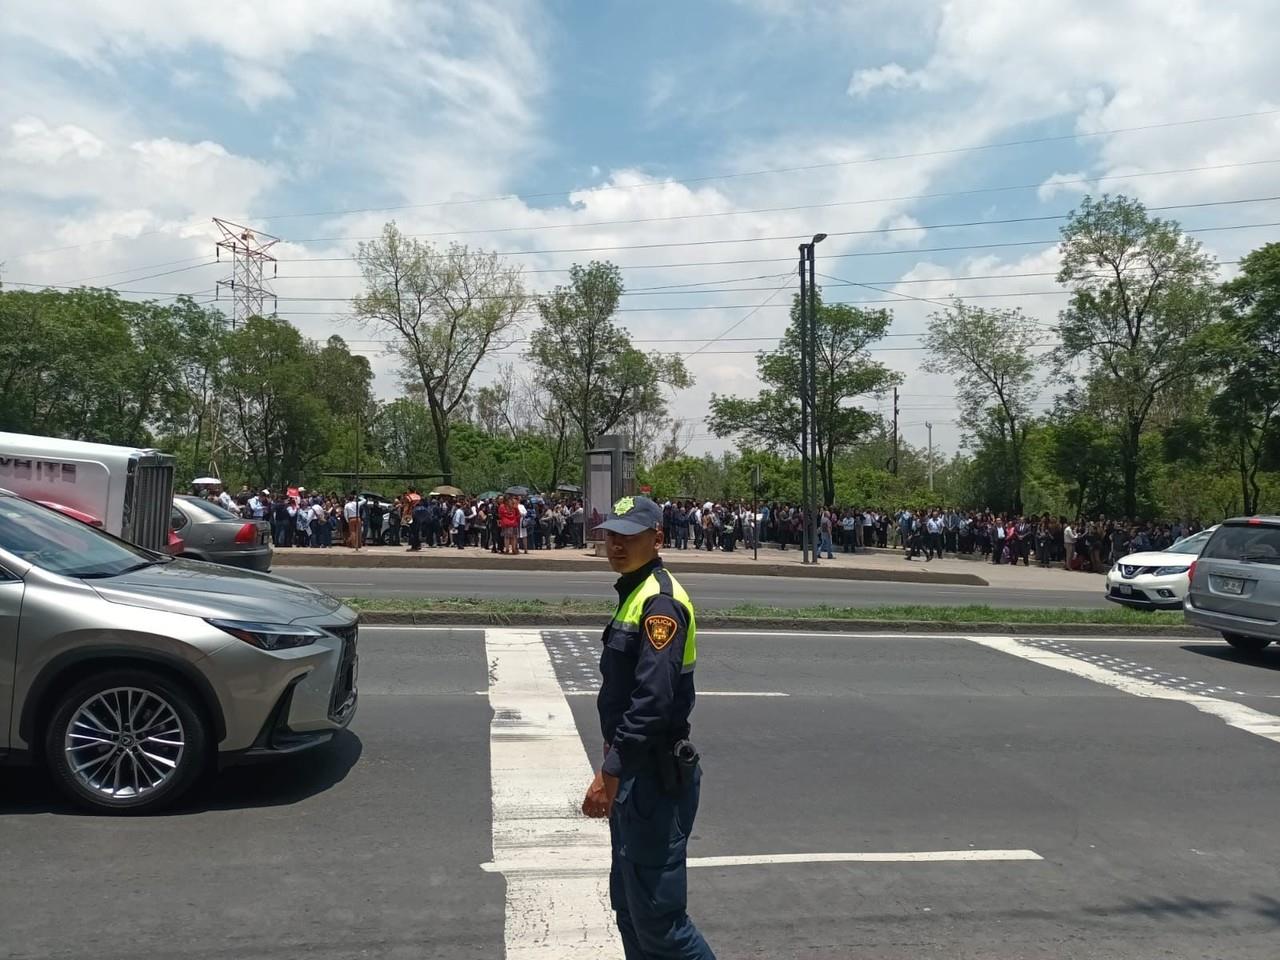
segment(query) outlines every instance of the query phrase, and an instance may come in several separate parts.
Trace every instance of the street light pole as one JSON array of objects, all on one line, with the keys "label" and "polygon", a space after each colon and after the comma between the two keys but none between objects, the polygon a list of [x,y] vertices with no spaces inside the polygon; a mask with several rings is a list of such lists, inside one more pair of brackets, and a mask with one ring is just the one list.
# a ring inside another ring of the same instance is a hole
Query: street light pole
[{"label": "street light pole", "polygon": [[822,502],[819,480],[820,474],[819,459],[817,389],[817,342],[817,303],[815,269],[815,246],[826,238],[825,232],[814,235],[810,243],[803,245],[804,259],[807,263],[808,324],[807,328],[808,374],[807,392],[810,415],[810,429],[809,434],[810,450],[808,459],[811,474],[809,482],[810,501],[806,504],[812,549],[812,562],[816,564],[819,558],[817,549],[819,526],[817,514]]},{"label": "street light pole", "polygon": [[[808,386],[808,358],[809,342],[807,318],[808,308],[806,258],[806,244],[800,244],[799,249],[800,306],[799,315],[800,364],[799,388],[801,411],[801,460],[802,488],[801,509],[805,512],[809,511],[810,487],[809,425],[811,415]],[[809,564],[811,543],[809,524],[806,518],[801,525],[802,564]]]},{"label": "street light pole", "polygon": [[932,422],[926,422],[925,425],[927,429],[928,439],[928,479],[929,489],[931,493],[934,491],[934,464],[932,438]]}]

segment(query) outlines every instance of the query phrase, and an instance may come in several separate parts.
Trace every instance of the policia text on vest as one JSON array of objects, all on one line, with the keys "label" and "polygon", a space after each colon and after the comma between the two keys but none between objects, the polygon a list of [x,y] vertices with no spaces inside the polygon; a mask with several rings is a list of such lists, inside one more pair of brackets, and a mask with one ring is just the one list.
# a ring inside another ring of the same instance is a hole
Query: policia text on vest
[{"label": "policia text on vest", "polygon": [[697,655],[695,611],[690,596],[663,567],[658,551],[662,543],[661,509],[646,497],[620,499],[604,524],[609,565],[621,575],[616,585],[620,603],[603,635],[602,685],[597,704],[604,743],[604,762],[582,803],[586,816],[609,818],[612,852],[610,894],[627,960],[714,959],[713,953],[687,914],[687,845],[697,811],[701,778],[698,754],[689,739]]}]

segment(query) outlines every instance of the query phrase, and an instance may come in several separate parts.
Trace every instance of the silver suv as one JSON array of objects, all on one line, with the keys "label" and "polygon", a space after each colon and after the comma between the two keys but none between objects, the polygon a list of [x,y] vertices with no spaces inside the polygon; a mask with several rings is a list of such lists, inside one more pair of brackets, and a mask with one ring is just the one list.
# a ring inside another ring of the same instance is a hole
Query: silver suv
[{"label": "silver suv", "polygon": [[248,758],[294,753],[326,742],[350,722],[357,704],[357,614],[345,605],[309,587],[265,575],[212,564],[175,559],[133,545],[5,491],[0,491],[0,756],[44,762],[61,788],[79,803],[103,812],[149,812],[178,798],[207,767]]},{"label": "silver suv", "polygon": [[1255,652],[1280,639],[1280,517],[1260,516],[1227,520],[1217,529],[1190,570],[1188,592],[1184,605],[1185,618],[1190,623],[1219,631],[1228,643],[1240,650]]}]

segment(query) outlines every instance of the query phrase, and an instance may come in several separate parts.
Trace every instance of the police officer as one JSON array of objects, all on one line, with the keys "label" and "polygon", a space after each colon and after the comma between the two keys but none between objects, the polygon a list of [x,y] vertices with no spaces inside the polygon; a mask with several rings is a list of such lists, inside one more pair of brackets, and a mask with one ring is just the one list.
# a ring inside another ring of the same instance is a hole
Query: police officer
[{"label": "police officer", "polygon": [[693,673],[696,662],[696,621],[691,598],[664,568],[658,552],[663,542],[661,507],[646,497],[623,497],[599,528],[605,531],[608,561],[617,574],[618,607],[603,636],[602,687],[597,702],[605,751],[603,765],[587,792],[581,809],[588,817],[609,818],[612,850],[610,894],[627,960],[665,960],[670,957],[714,960],[714,955],[686,913],[686,850],[698,805],[701,773],[695,748],[689,741],[689,716],[694,703]]}]

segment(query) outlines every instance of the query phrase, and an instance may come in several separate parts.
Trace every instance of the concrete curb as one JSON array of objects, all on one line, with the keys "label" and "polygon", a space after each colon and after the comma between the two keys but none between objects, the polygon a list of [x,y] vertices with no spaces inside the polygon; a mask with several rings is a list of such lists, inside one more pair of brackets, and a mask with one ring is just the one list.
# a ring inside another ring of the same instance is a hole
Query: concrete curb
[{"label": "concrete curb", "polygon": [[[1005,636],[1060,636],[1181,637],[1190,640],[1217,637],[1215,632],[1182,626],[1076,624],[1021,624],[986,622],[963,622],[755,618],[717,616],[712,612],[697,617],[701,629],[770,630],[817,632],[928,634],[952,635],[963,634],[987,634]],[[375,625],[577,627],[603,629],[607,614],[561,613],[489,614],[465,611],[404,613],[396,612],[362,611],[361,623]]]},{"label": "concrete curb", "polygon": [[[281,550],[273,555],[273,573],[292,567],[431,569],[519,570],[546,572],[563,569],[567,572],[602,571],[606,569],[602,561],[558,559],[549,564],[538,564],[533,554],[518,557],[489,559],[466,556],[449,556],[442,551],[425,554],[345,554],[292,552]],[[884,582],[899,582],[944,585],[989,586],[988,581],[974,574],[933,572],[915,569],[890,570],[825,566],[807,567],[763,562],[749,566],[744,563],[728,564],[684,559],[664,553],[664,561],[674,573],[695,573]]]}]

